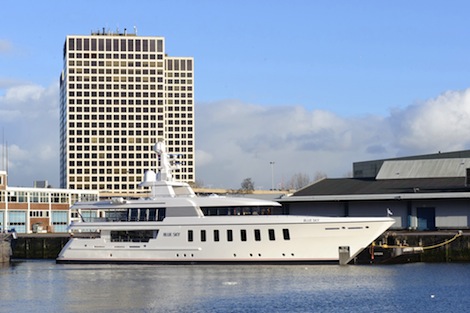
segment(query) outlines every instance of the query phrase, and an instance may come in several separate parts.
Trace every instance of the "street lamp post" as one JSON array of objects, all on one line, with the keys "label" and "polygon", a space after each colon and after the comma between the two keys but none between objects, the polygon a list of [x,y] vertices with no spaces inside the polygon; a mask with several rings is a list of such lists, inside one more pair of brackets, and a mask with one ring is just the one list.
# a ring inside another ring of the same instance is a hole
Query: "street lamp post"
[{"label": "street lamp post", "polygon": [[275,162],[273,161],[270,162],[271,168],[271,190],[274,190],[274,166]]}]

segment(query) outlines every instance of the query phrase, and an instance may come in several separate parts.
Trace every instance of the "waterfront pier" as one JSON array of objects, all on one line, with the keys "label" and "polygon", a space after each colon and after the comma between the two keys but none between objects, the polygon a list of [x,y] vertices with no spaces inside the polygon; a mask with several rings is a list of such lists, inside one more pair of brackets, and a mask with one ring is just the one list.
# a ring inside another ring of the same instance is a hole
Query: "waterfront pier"
[{"label": "waterfront pier", "polygon": [[[388,231],[378,238],[375,243],[362,251],[350,264],[384,264],[399,263],[422,262],[470,262],[470,231],[459,232],[458,230],[448,230],[446,231],[418,232],[419,231]],[[70,237],[66,232],[59,234],[19,234],[17,239],[13,241],[12,259],[55,259],[62,248],[66,244]],[[7,255],[10,251],[9,243],[2,255]]]},{"label": "waterfront pier", "polygon": [[355,261],[356,264],[385,264],[400,263],[423,262],[431,263],[462,262],[470,262],[470,231],[448,230],[441,230],[439,231],[387,231],[357,257]]}]

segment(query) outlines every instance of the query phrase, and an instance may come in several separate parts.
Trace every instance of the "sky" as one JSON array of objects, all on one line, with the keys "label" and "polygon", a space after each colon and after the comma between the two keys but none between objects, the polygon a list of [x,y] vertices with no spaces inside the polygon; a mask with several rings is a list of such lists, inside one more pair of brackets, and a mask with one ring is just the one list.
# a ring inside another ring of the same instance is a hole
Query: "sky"
[{"label": "sky", "polygon": [[[307,0],[277,1],[179,1],[30,1],[18,0],[2,3],[0,25],[0,151],[4,157],[3,144],[8,146],[9,186],[32,186],[34,180],[46,180],[54,187],[59,187],[59,76],[62,69],[63,44],[67,35],[86,34],[105,28],[112,31],[137,28],[138,35],[165,37],[167,54],[171,56],[191,56],[195,58],[196,180],[205,187],[238,189],[245,178],[251,178],[256,189],[286,188],[295,175],[301,174],[313,180],[320,176],[338,178],[351,176],[353,162],[470,149],[470,60],[470,3],[466,1],[311,1]],[[2,160],[0,170],[6,167]]]}]

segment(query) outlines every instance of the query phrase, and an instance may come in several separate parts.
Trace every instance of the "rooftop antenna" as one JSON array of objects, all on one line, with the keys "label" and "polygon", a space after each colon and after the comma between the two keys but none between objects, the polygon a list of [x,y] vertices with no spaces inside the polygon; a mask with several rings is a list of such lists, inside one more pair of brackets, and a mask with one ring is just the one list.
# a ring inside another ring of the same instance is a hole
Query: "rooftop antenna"
[{"label": "rooftop antenna", "polygon": [[134,33],[137,37],[137,28],[138,27],[134,26]]},{"label": "rooftop antenna", "polygon": [[4,170],[5,166],[5,137],[4,128],[2,128],[2,152],[1,165],[1,169]]},{"label": "rooftop antenna", "polygon": [[6,161],[5,170],[8,174],[8,142],[6,142]]},{"label": "rooftop antenna", "polygon": [[3,128],[2,130],[3,134],[2,135],[2,161],[1,166],[2,164],[2,170],[9,172],[8,171],[8,144],[6,140],[5,139],[5,132]]}]

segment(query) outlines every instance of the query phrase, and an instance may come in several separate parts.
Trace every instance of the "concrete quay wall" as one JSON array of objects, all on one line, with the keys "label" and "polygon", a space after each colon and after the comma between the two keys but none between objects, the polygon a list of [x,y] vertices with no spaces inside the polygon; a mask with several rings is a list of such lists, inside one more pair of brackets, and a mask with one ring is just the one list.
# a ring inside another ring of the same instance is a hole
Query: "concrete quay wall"
[{"label": "concrete quay wall", "polygon": [[[388,231],[377,239],[374,246],[370,246],[366,249],[351,263],[358,264],[377,264],[396,263],[419,262],[470,262],[470,231],[463,232],[452,241],[448,243],[459,231],[435,231],[429,232],[409,231]],[[69,241],[70,235],[65,233],[63,234],[20,234],[16,240],[14,240],[12,247],[12,259],[55,259],[62,248]],[[408,247],[423,247],[422,251],[410,254],[406,253],[399,253],[404,250],[396,247],[410,248]],[[440,246],[435,246],[443,243],[447,243]]]},{"label": "concrete quay wall", "polygon": [[[378,264],[397,263],[420,262],[438,262],[442,263],[451,262],[470,262],[470,231],[447,230],[445,231],[387,231],[375,241],[375,245],[371,245],[366,249],[356,258],[355,263],[360,264]],[[407,253],[406,250],[414,250],[414,253]]]},{"label": "concrete quay wall", "polygon": [[70,234],[20,234],[16,240],[12,243],[12,259],[55,259],[58,255],[62,248],[68,241],[70,238]]},{"label": "concrete quay wall", "polygon": [[7,233],[0,233],[0,263],[9,263],[12,252],[11,245],[12,235]]}]

